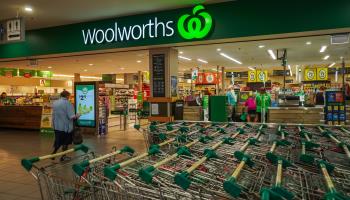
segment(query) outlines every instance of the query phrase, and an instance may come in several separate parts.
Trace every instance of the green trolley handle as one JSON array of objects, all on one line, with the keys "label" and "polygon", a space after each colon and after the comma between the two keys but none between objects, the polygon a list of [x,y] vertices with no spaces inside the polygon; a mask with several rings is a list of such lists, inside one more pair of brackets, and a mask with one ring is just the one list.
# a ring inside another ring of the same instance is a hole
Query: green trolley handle
[{"label": "green trolley handle", "polygon": [[82,151],[86,153],[88,152],[89,148],[83,144],[79,144],[81,145],[77,145],[73,148],[69,149],[65,151],[54,154],[47,155],[38,157],[34,157],[26,159],[22,159],[21,161],[21,165],[28,171],[30,171],[34,165],[32,164],[40,161],[49,159],[54,158],[70,153],[78,151]]},{"label": "green trolley handle", "polygon": [[73,165],[72,168],[75,173],[80,176],[84,175],[83,174],[90,165],[94,163],[108,158],[118,154],[126,153],[133,154],[135,150],[128,146],[124,146],[123,148],[116,150],[115,151],[104,155],[90,160],[86,160],[80,163],[76,164]]}]

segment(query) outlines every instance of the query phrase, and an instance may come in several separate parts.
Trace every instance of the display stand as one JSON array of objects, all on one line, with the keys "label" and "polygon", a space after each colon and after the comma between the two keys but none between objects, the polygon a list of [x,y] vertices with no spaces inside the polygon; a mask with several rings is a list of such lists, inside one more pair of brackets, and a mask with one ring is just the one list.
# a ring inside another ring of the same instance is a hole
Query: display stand
[{"label": "display stand", "polygon": [[47,135],[50,135],[54,133],[53,126],[52,115],[53,111],[52,107],[53,101],[58,100],[59,98],[59,96],[51,96],[49,97],[48,97],[47,101],[43,103],[42,109],[42,113],[40,129],[40,133]]},{"label": "display stand", "polygon": [[330,125],[345,125],[346,119],[346,108],[344,94],[342,91],[326,91],[325,97],[326,99],[325,104],[326,102],[325,109],[325,114],[326,112],[325,119],[327,124]]}]

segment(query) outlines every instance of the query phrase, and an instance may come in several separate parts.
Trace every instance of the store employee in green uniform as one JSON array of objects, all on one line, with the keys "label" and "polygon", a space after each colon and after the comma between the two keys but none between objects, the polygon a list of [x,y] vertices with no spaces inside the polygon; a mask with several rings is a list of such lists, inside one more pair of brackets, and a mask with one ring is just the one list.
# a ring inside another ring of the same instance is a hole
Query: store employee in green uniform
[{"label": "store employee in green uniform", "polygon": [[[259,119],[259,122],[266,122],[267,116],[268,107],[270,107],[271,103],[271,95],[268,93],[266,93],[266,89],[265,88],[261,88],[256,96],[256,102],[257,110],[256,108],[257,116],[259,116],[255,118],[255,122],[257,122]],[[265,120],[262,120],[262,115],[264,115]]]},{"label": "store employee in green uniform", "polygon": [[2,92],[0,98],[0,105],[14,105],[14,101],[10,98],[6,96],[8,95],[4,92]]}]

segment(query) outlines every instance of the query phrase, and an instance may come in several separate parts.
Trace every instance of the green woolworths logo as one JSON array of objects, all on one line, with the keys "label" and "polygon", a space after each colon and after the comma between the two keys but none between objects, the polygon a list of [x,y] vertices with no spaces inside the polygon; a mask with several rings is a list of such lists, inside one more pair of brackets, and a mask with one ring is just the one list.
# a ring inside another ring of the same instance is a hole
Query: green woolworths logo
[{"label": "green woolworths logo", "polygon": [[205,8],[201,5],[197,5],[192,10],[193,14],[192,16],[188,14],[182,15],[178,21],[177,26],[179,33],[183,38],[188,40],[193,39],[201,39],[207,36],[211,30],[213,25],[213,21],[211,16],[209,13],[205,12]]}]

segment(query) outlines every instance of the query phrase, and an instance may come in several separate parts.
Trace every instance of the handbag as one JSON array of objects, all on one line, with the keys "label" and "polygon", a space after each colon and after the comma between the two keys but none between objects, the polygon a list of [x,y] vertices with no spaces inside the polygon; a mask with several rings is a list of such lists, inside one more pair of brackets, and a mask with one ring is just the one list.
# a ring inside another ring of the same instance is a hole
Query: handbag
[{"label": "handbag", "polygon": [[73,138],[73,143],[74,145],[78,145],[83,143],[83,138],[80,127],[75,126],[73,132],[73,136],[72,134]]}]

